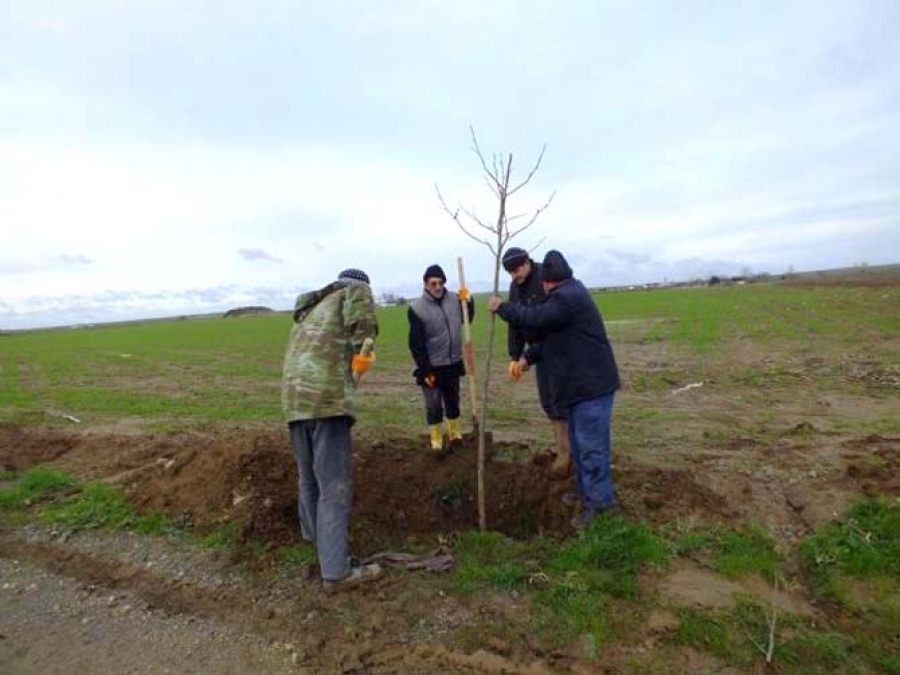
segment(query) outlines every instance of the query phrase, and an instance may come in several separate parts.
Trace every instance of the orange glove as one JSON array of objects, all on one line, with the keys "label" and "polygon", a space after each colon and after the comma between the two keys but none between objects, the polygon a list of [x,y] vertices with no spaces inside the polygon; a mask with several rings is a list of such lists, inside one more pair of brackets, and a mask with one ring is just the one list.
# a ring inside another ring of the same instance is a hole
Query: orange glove
[{"label": "orange glove", "polygon": [[462,286],[457,292],[459,299],[464,302],[468,302],[470,298],[470,292],[468,288]]},{"label": "orange glove", "polygon": [[374,351],[366,355],[358,354],[354,354],[352,358],[351,369],[355,375],[361,375],[367,372],[372,364],[376,360]]},{"label": "orange glove", "polygon": [[514,360],[509,363],[508,371],[509,379],[513,382],[517,382],[521,377],[523,370],[523,366],[519,360]]},{"label": "orange glove", "polygon": [[424,377],[423,380],[426,386],[430,388],[434,387],[436,383],[436,378],[434,374],[429,374]]}]

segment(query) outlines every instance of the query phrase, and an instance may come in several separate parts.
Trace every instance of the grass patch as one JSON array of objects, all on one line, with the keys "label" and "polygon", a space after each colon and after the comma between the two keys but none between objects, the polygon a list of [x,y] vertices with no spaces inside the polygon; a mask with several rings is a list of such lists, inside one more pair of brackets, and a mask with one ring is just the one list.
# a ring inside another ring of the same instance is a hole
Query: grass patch
[{"label": "grass patch", "polygon": [[469,531],[462,534],[454,547],[454,551],[457,561],[452,587],[457,593],[468,594],[487,588],[505,590],[524,589],[526,582],[526,569],[521,560],[522,545],[496,532]]},{"label": "grass patch", "polygon": [[[768,610],[755,602],[742,601],[729,611],[703,611],[687,608],[678,609],[680,624],[672,639],[675,644],[693,647],[718,657],[730,666],[746,668],[755,662],[760,664],[764,659],[761,649],[768,645]],[[876,648],[869,653],[848,636],[825,629],[810,622],[789,615],[779,614],[777,619],[773,660],[779,672],[805,674],[828,674],[836,672],[870,672],[869,668],[877,662],[877,657],[884,654]]]},{"label": "grass patch", "polygon": [[665,542],[642,523],[632,523],[620,515],[610,514],[596,517],[577,539],[563,546],[556,557],[549,562],[548,568],[556,573],[580,575],[586,579],[591,587],[617,598],[635,598],[637,594],[637,572],[646,565],[662,565],[668,560],[668,553]]},{"label": "grass patch", "polygon": [[638,572],[647,565],[663,565],[668,557],[667,544],[644,524],[631,522],[618,515],[606,515],[596,518],[577,538],[562,545],[544,540],[517,542],[493,532],[466,532],[453,548],[458,562],[451,586],[457,592],[467,594],[486,589],[523,592],[530,598],[535,626],[543,642],[550,648],[562,647],[580,639],[589,658],[593,657],[601,645],[609,641],[617,629],[610,617],[610,609],[616,601],[636,601],[639,597]]},{"label": "grass patch", "polygon": [[113,528],[127,528],[139,521],[135,509],[130,505],[124,492],[120,489],[101,482],[92,482],[84,485],[80,493],[61,502],[49,505],[40,512],[41,520],[48,523],[61,525],[74,529]]},{"label": "grass patch", "polygon": [[855,503],[839,520],[833,522],[806,538],[801,546],[801,553],[804,564],[819,592],[838,600],[842,600],[841,583],[842,578],[872,579],[882,577],[900,579],[900,499],[883,498]]},{"label": "grass patch", "polygon": [[314,564],[318,561],[316,549],[311,544],[303,544],[282,547],[277,550],[277,559],[279,568],[285,571],[309,566]]},{"label": "grass patch", "polygon": [[231,548],[236,546],[238,542],[239,534],[238,524],[234,522],[227,522],[219,525],[206,534],[199,538],[198,543],[202,548],[210,550],[222,550]]},{"label": "grass patch", "polygon": [[726,621],[716,613],[700,611],[688,608],[679,608],[678,615],[680,622],[673,639],[674,643],[681,646],[690,646],[710,653],[729,662],[733,662],[734,651],[730,634]]},{"label": "grass patch", "polygon": [[685,556],[705,555],[717,573],[729,578],[735,578],[757,573],[770,582],[780,577],[783,560],[776,548],[775,541],[760,525],[753,524],[741,529],[733,529],[720,525],[702,525],[690,524],[685,528],[669,533],[669,545],[675,554]]},{"label": "grass patch", "polygon": [[0,489],[0,508],[7,509],[21,509],[29,506],[36,501],[46,498],[51,495],[70,490],[74,488],[76,484],[74,478],[63,472],[47,467],[35,467],[24,472],[16,478],[15,483],[11,486]]}]

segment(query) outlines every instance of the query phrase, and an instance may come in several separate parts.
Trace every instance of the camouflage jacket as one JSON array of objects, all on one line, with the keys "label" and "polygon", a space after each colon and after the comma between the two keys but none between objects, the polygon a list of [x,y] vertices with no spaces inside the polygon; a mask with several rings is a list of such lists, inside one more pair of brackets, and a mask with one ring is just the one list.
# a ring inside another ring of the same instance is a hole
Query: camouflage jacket
[{"label": "camouflage jacket", "polygon": [[378,329],[373,298],[369,284],[342,281],[333,283],[317,291],[301,294],[295,303],[294,322],[283,364],[282,407],[287,421],[303,420],[348,415],[355,418],[355,390],[350,367],[353,354],[358,352],[366,337],[377,337]]}]

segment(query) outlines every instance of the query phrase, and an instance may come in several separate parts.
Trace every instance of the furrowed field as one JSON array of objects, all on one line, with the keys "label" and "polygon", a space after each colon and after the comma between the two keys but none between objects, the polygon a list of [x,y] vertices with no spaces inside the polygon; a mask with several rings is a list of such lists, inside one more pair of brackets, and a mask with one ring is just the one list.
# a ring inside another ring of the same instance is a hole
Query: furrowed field
[{"label": "furrowed field", "polygon": [[[411,375],[405,307],[380,308],[376,363],[361,385],[355,439],[354,553],[364,556],[388,550],[423,554],[442,546],[456,558],[450,573],[395,570],[369,588],[326,600],[316,589],[315,552],[299,544],[295,507],[296,473],[279,407],[281,363],[291,323],[287,312],[231,318],[196,318],[0,335],[0,560],[28,559],[78,582],[109,587],[171,614],[202,617],[279,646],[259,672],[709,672],[900,673],[900,272],[893,268],[878,275],[732,286],[606,292],[596,295],[624,378],[613,419],[615,478],[624,513],[600,518],[581,536],[567,526],[576,511],[559,500],[571,483],[548,475],[550,429],[540,412],[532,374],[513,385],[506,378],[506,325],[497,321],[488,427],[493,439],[487,473],[489,532],[476,532],[474,441],[442,460],[427,454],[421,398]],[[489,316],[478,296],[474,332],[480,396],[486,354]]]}]

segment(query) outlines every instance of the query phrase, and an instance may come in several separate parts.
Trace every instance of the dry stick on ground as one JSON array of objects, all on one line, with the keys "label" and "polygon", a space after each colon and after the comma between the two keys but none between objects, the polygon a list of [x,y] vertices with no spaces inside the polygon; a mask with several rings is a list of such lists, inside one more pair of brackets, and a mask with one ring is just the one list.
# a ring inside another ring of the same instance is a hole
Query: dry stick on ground
[{"label": "dry stick on ground", "polygon": [[765,646],[759,641],[754,638],[752,634],[745,626],[745,630],[749,638],[756,648],[765,656],[767,665],[771,665],[774,657],[777,616],[777,609],[775,603],[775,595],[778,589],[778,577],[773,580],[773,595],[771,607],[771,614],[765,613],[768,629],[768,641]]},{"label": "dry stick on ground", "polygon": [[[501,263],[504,250],[510,240],[529,228],[552,202],[555,192],[551,194],[544,204],[535,210],[525,224],[510,230],[510,222],[521,216],[507,216],[507,200],[528,184],[539,169],[546,149],[544,144],[535,163],[524,179],[512,185],[513,154],[493,154],[490,166],[480,148],[474,129],[469,127],[474,152],[478,158],[482,169],[482,177],[497,199],[498,215],[494,224],[487,224],[472,210],[459,206],[454,210],[450,209],[440,191],[439,186],[435,185],[437,195],[443,209],[467,236],[488,248],[494,257],[493,293],[498,295]],[[478,443],[478,494],[479,526],[483,531],[487,527],[485,509],[484,483],[486,414],[489,398],[490,377],[496,320],[493,312],[490,317],[487,354],[480,409],[477,421]]]}]

